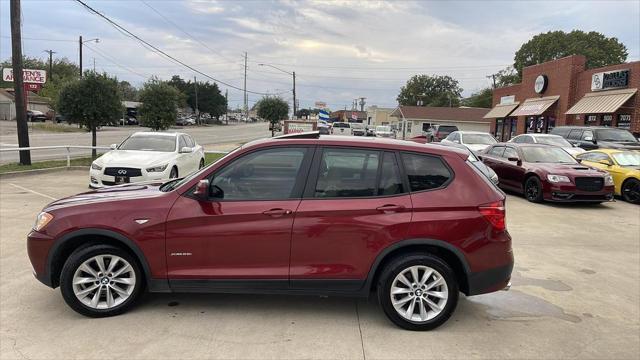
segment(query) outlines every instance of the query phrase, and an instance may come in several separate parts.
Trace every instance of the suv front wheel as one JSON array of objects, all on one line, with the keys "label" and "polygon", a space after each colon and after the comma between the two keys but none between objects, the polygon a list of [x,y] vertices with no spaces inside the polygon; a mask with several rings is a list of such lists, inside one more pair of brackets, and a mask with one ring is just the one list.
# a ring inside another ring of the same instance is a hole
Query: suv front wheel
[{"label": "suv front wheel", "polygon": [[378,298],[383,309],[388,318],[397,325],[404,329],[421,331],[434,329],[448,320],[457,305],[458,297],[458,285],[452,269],[443,261],[437,257],[426,254],[411,254],[394,260],[385,267],[378,284]]},{"label": "suv front wheel", "polygon": [[107,245],[94,245],[76,250],[66,261],[61,272],[60,281],[61,292],[66,303],[74,310],[83,315],[91,317],[105,317],[121,314],[131,307],[142,290],[143,276],[137,263],[131,255],[122,249]]}]

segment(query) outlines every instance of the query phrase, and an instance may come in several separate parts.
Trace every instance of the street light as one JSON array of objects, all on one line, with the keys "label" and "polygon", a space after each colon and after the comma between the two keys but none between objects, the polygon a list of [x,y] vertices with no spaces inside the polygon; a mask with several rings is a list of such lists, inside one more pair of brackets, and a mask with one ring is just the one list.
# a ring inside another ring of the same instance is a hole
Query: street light
[{"label": "street light", "polygon": [[82,36],[79,36],[79,68],[80,78],[82,78],[83,61],[83,51],[82,53],[83,48],[83,44],[87,42],[93,42],[97,43],[101,42],[99,38],[94,38],[86,40],[83,41],[83,40]]},{"label": "street light", "polygon": [[296,103],[296,78],[295,71],[291,72],[289,72],[273,65],[261,63],[260,62],[259,66],[267,66],[292,76],[293,80],[293,87],[292,91],[293,95],[293,117],[296,117],[297,104]]}]

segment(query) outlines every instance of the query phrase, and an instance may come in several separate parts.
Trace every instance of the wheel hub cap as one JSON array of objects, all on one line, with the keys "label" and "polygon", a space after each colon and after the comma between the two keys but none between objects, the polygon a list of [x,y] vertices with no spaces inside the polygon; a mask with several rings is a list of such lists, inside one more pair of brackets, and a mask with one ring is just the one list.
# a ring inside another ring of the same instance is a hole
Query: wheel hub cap
[{"label": "wheel hub cap", "polygon": [[125,302],[131,295],[135,289],[136,281],[136,276],[133,267],[124,259],[118,256],[109,254],[98,255],[88,259],[79,266],[74,273],[72,286],[75,296],[82,304],[93,309],[109,309],[117,306]]},{"label": "wheel hub cap", "polygon": [[448,300],[448,289],[447,284],[443,276],[437,271],[431,267],[420,265],[415,265],[407,268],[401,271],[394,279],[391,286],[390,296],[392,304],[397,313],[406,320],[416,323],[426,322],[438,316],[444,309]]}]

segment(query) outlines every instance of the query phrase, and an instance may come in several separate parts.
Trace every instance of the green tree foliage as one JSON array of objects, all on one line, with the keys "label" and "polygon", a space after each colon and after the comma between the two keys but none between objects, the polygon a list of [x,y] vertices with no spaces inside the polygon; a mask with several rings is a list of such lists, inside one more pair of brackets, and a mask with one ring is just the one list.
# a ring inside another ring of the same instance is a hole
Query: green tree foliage
[{"label": "green tree foliage", "polygon": [[[277,124],[279,121],[287,118],[289,110],[289,106],[287,102],[282,99],[283,98],[272,96],[264,96],[257,104],[258,116],[263,119],[267,120],[273,125]],[[274,130],[272,130],[272,137],[274,134]],[[275,126],[272,126],[272,129],[275,129]]]},{"label": "green tree foliage", "polygon": [[402,87],[396,101],[401,105],[417,105],[419,100],[423,100],[423,106],[433,106],[437,107],[444,106],[450,106],[455,107],[459,106],[462,89],[459,85],[458,81],[448,76],[442,76],[436,75],[432,76],[426,75],[415,75],[407,81],[406,85]]},{"label": "green tree foliage", "polygon": [[[96,131],[98,127],[105,125],[117,119],[122,114],[122,106],[117,79],[109,77],[106,73],[100,74],[89,71],[84,74],[83,79],[68,82],[61,88],[57,105],[58,109],[69,121],[79,123],[92,132],[92,146],[96,146]],[[94,148],[92,153],[93,159],[97,156]]]},{"label": "green tree foliage", "polygon": [[300,118],[307,119],[312,113],[310,109],[300,109],[299,111],[298,109],[296,116]]},{"label": "green tree foliage", "polygon": [[139,94],[139,100],[143,103],[138,109],[142,125],[157,130],[164,130],[175,124],[177,116],[177,110],[179,106],[183,101],[183,94],[177,89],[169,84],[169,82],[164,82],[157,79],[152,79],[145,83]]},{"label": "green tree foliage", "polygon": [[490,88],[486,88],[474,93],[470,97],[463,100],[462,105],[470,107],[491,108],[492,106],[493,90]]},{"label": "green tree foliage", "polygon": [[587,58],[587,67],[591,68],[604,66],[626,62],[628,54],[626,46],[620,42],[614,37],[608,37],[595,31],[587,32],[575,30],[568,33],[561,31],[552,31],[545,33],[538,34],[526,43],[516,52],[514,60],[514,67],[520,76],[524,67],[549,61],[576,54],[582,55]]},{"label": "green tree foliage", "polygon": [[122,100],[127,101],[138,101],[138,90],[127,81],[119,81],[118,85],[121,95]]},{"label": "green tree foliage", "polygon": [[[225,97],[221,93],[217,84],[208,82],[197,82],[197,110],[202,113],[207,113],[217,119],[226,112],[227,105]],[[168,84],[176,88],[185,95],[184,100],[181,106],[188,105],[194,112],[196,109],[196,87],[194,82],[190,81],[184,81],[179,75],[174,75],[168,82]]]}]

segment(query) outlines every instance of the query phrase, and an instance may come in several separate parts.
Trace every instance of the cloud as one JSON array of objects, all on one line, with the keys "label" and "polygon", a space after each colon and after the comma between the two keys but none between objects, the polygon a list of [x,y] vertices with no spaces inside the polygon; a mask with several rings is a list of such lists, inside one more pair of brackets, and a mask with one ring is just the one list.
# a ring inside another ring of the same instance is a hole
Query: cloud
[{"label": "cloud", "polygon": [[221,5],[219,1],[215,0],[191,0],[187,3],[193,12],[207,14],[218,14],[224,12],[225,8]]}]

